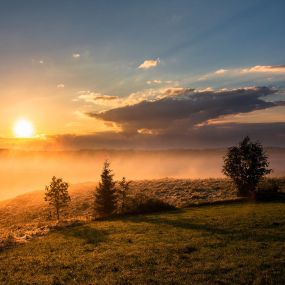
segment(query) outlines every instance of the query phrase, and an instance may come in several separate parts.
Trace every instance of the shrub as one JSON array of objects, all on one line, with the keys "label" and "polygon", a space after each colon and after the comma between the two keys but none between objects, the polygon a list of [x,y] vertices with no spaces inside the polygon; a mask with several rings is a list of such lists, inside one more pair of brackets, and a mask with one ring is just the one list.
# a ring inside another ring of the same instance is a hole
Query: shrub
[{"label": "shrub", "polygon": [[140,194],[137,194],[137,195],[133,197],[128,199],[126,207],[126,213],[131,214],[140,214],[157,212],[173,210],[177,208],[176,207],[168,203],[156,198],[152,197],[148,197],[144,195]]},{"label": "shrub", "polygon": [[258,200],[266,201],[275,199],[280,196],[280,186],[277,180],[278,179],[263,179],[258,185],[255,192],[254,193],[254,197],[257,201]]}]

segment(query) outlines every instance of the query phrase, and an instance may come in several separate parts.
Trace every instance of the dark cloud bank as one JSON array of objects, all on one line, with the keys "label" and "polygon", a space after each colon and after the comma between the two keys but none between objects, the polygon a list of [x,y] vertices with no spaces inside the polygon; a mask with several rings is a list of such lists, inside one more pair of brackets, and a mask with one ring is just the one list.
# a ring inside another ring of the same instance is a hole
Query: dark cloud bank
[{"label": "dark cloud bank", "polygon": [[211,148],[224,147],[237,142],[245,135],[250,135],[253,139],[258,140],[268,146],[285,147],[285,123],[251,123],[241,124],[237,123],[207,124],[209,120],[220,118],[226,115],[231,115],[265,109],[277,106],[284,105],[284,101],[273,102],[268,100],[270,96],[280,91],[276,89],[265,87],[255,87],[230,90],[198,92],[192,89],[181,89],[174,92],[168,89],[164,91],[166,97],[152,101],[144,101],[137,104],[113,109],[102,113],[87,113],[91,117],[100,119],[108,123],[114,123],[121,126],[123,132],[117,133],[101,133],[83,136],[59,136],[55,138],[58,143],[74,148],[141,148],[150,149],[185,148]]},{"label": "dark cloud bank", "polygon": [[83,136],[69,135],[58,136],[54,138],[56,145],[63,146],[69,149],[181,149],[179,148],[187,149],[196,148],[200,149],[205,148],[224,148],[237,143],[240,139],[246,135],[250,135],[252,139],[261,141],[265,146],[280,147],[285,147],[285,123],[271,123],[267,124],[229,124],[201,127],[184,134],[160,134],[150,135],[146,134],[104,133]]},{"label": "dark cloud bank", "polygon": [[[282,102],[271,102],[267,100],[269,96],[279,92],[277,89],[265,87],[255,87],[253,88],[244,88],[232,90],[196,92],[194,89],[182,89],[173,96],[168,96],[164,98],[153,101],[144,101],[137,104],[114,109],[101,113],[88,113],[89,116],[103,120],[107,123],[114,123],[122,127],[122,133],[104,133],[85,136],[66,136],[56,138],[66,144],[85,147],[108,148],[198,148],[223,147],[236,142],[242,137],[249,134],[253,139],[259,140],[265,144],[271,146],[285,146],[285,123],[258,123],[238,124],[232,123],[213,125],[207,124],[208,120],[220,118],[226,115],[231,115],[265,109],[285,104]],[[168,90],[165,90],[165,95],[174,94]]]},{"label": "dark cloud bank", "polygon": [[277,90],[263,87],[258,88],[244,89],[239,89],[227,91],[213,92],[215,91],[196,92],[192,89],[181,90],[179,95],[171,96],[158,100],[150,102],[146,101],[133,105],[110,110],[102,113],[89,113],[89,116],[101,119],[105,121],[110,121],[122,125],[124,132],[136,132],[140,129],[144,129],[159,130],[160,133],[168,133],[172,131],[176,132],[178,126],[179,132],[191,129],[199,124],[203,124],[208,120],[231,114],[246,113],[251,111],[269,108],[278,105],[278,103],[267,102],[262,99],[272,94],[277,92]]}]

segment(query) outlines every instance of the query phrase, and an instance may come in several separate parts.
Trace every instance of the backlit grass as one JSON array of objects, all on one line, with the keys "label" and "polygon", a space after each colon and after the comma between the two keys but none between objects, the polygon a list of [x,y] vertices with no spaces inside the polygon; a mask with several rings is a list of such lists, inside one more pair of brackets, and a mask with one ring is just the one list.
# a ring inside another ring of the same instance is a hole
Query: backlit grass
[{"label": "backlit grass", "polygon": [[46,236],[4,251],[0,255],[0,284],[7,284],[285,284],[285,203],[249,203],[213,206],[206,206],[159,214],[131,216],[117,219],[93,222],[82,225],[55,230]]}]

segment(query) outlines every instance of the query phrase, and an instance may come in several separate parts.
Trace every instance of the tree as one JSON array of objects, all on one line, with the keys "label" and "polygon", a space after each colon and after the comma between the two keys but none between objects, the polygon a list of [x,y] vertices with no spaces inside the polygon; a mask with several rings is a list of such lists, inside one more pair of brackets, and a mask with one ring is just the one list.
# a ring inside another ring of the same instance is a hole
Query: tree
[{"label": "tree", "polygon": [[121,188],[117,189],[117,196],[118,212],[121,213],[125,213],[126,211],[126,201],[130,186],[129,188],[129,186],[132,181],[127,181],[125,177],[124,176],[120,182],[119,183],[120,187]]},{"label": "tree", "polygon": [[231,178],[236,186],[238,191],[238,196],[251,196],[255,191],[257,185],[264,175],[271,173],[269,172],[273,171],[267,167],[269,166],[268,158],[265,153],[262,146],[259,142],[251,142],[250,138],[247,136],[236,146],[230,147],[225,157],[224,158],[223,173],[227,176]]},{"label": "tree", "polygon": [[65,207],[67,206],[71,199],[68,193],[68,189],[69,185],[66,181],[65,183],[62,178],[57,178],[53,175],[50,185],[45,187],[45,201],[49,202],[49,206],[50,205],[55,208],[57,218],[58,221],[60,217],[60,210]]},{"label": "tree", "polygon": [[101,181],[96,189],[95,195],[94,208],[94,216],[98,215],[102,217],[110,215],[114,213],[116,209],[116,192],[115,183],[113,180],[113,176],[112,171],[110,168],[110,163],[107,161],[105,161],[101,175]]}]

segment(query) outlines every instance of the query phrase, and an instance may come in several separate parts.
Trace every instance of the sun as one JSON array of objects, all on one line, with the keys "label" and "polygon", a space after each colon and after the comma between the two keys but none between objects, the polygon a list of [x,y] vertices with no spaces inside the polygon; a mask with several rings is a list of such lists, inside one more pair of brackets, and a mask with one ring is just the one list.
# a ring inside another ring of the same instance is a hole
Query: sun
[{"label": "sun", "polygon": [[21,119],[17,120],[14,126],[13,130],[15,137],[20,138],[32,138],[34,135],[34,129],[33,124],[29,121],[25,119]]}]

